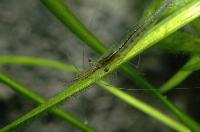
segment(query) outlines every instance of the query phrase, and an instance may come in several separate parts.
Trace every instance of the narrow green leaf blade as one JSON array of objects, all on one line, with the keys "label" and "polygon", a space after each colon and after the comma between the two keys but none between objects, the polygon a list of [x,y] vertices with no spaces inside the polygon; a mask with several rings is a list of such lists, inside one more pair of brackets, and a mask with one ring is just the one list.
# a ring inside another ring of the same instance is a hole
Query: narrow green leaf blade
[{"label": "narrow green leaf blade", "polygon": [[48,59],[44,59],[36,57],[32,57],[18,56],[0,56],[0,64],[17,64],[33,66],[36,65],[50,68],[54,68],[66,71],[67,72],[77,72],[77,69],[75,67],[63,64],[58,61]]},{"label": "narrow green leaf blade", "polygon": [[106,51],[106,48],[103,43],[90,32],[78,19],[69,9],[66,5],[65,5],[63,0],[39,0],[59,19],[64,25],[65,25],[74,33],[82,40],[91,47],[96,49],[97,52],[102,54],[103,53]]},{"label": "narrow green leaf blade", "polygon": [[193,56],[191,60],[182,68],[182,70],[187,71],[195,71],[200,69],[200,56],[198,55],[194,55],[196,56]]},{"label": "narrow green leaf blade", "polygon": [[111,85],[103,81],[99,81],[98,84],[103,88],[110,92],[116,96],[130,105],[136,108],[150,116],[160,121],[174,129],[178,131],[185,132],[190,132],[190,130],[182,124],[181,124],[165,114],[162,113],[156,109],[149,105],[143,102],[132,96],[131,96],[120,90],[119,89],[119,88],[111,86]]},{"label": "narrow green leaf blade", "polygon": [[[18,83],[14,80],[9,77],[9,76],[4,73],[0,73],[0,82],[8,86],[17,92],[36,103],[39,104],[45,103],[46,101],[43,97],[36,93],[30,90],[29,88],[25,87]],[[57,107],[55,107],[51,109],[51,112],[57,116],[61,118],[70,123],[81,130],[86,132],[90,132],[94,131],[94,130],[86,125],[81,121],[74,116],[70,114],[70,113],[63,110]],[[8,128],[4,130],[10,130],[9,126]]]}]

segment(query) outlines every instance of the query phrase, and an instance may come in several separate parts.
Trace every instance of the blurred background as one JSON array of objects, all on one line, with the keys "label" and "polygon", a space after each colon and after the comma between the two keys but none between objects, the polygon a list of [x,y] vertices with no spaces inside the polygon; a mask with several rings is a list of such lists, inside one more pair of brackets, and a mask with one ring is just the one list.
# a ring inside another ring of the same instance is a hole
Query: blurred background
[{"label": "blurred background", "polygon": [[[87,46],[73,34],[54,16],[41,4],[39,0],[0,0],[0,56],[28,56],[54,59],[78,67],[89,68],[88,58],[96,59],[100,56]],[[71,112],[86,123],[102,132],[128,132],[132,131],[143,132],[154,132],[158,131],[167,132],[172,131],[168,127],[137,110],[131,107],[98,86],[94,85],[61,104],[64,109]],[[110,1],[104,0],[64,0],[70,8],[87,27],[101,40],[110,48],[115,47],[121,42],[129,31],[137,22],[141,17],[143,12],[148,6],[151,0],[114,0]],[[69,74],[62,71],[40,67],[35,67],[16,65],[0,65],[0,70],[6,73],[17,81],[43,96],[49,98],[61,91],[68,86],[68,82],[76,75]],[[149,82],[158,87],[169,78],[185,63],[189,56],[184,54],[171,54],[155,46],[140,55],[130,62],[131,66],[137,69]],[[180,88],[191,88],[187,90],[174,90],[166,96],[181,109],[187,113],[196,120],[200,122],[200,115],[198,106],[200,105],[200,90],[192,88],[196,87],[200,87],[199,80],[200,73],[196,72],[180,85]],[[34,103],[11,90],[10,88],[0,83],[0,127],[1,127],[14,120],[36,107]],[[79,130],[52,114],[46,114],[29,122],[22,127],[17,131],[28,132],[33,132],[37,129],[38,132],[75,132]],[[143,90],[126,90],[129,94],[133,95],[146,102],[173,116],[160,102],[147,91]],[[106,80],[117,86],[129,89],[137,89],[139,88],[118,71],[108,76]]]}]

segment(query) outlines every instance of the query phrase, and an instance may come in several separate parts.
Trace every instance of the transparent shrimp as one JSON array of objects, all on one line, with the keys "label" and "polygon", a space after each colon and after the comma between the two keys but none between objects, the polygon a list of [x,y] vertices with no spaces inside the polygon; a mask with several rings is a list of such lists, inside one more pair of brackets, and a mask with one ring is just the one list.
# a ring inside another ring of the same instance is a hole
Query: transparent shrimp
[{"label": "transparent shrimp", "polygon": [[91,74],[97,70],[103,68],[104,66],[104,71],[107,72],[109,71],[109,68],[105,67],[116,58],[119,56],[120,56],[120,52],[121,52],[125,49],[132,43],[138,39],[146,29],[156,21],[158,17],[164,10],[165,9],[169,6],[170,0],[166,0],[163,5],[164,6],[161,6],[155,14],[147,20],[141,25],[137,25],[137,27],[130,35],[116,50],[112,50],[109,54],[98,61],[97,62],[94,66],[84,72],[83,72],[77,76],[77,77],[73,79],[73,81],[77,80],[81,78],[85,78],[89,76]]}]

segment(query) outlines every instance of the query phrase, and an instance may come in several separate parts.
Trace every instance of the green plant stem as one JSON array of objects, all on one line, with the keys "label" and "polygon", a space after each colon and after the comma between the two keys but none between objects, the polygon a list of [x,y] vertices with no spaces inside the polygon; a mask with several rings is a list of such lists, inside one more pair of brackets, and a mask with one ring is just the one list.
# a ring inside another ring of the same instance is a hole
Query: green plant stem
[{"label": "green plant stem", "polygon": [[[124,100],[132,106],[140,110],[150,116],[160,121],[174,129],[178,131],[189,131],[189,129],[182,124],[174,120],[168,116],[160,112],[154,108],[139,100],[135,98],[130,96],[123,92],[119,90],[113,90],[116,88],[113,88],[109,90],[121,99]],[[45,101],[42,97],[26,88],[15,81],[6,75],[2,73],[0,73],[0,81],[5,84],[12,88],[14,90],[20,93],[30,99],[40,104],[45,103]],[[92,131],[92,129],[85,126],[80,122],[76,119],[70,115],[65,113],[65,112],[58,108],[54,107],[50,110],[56,115],[74,124],[78,127],[84,131]],[[109,88],[112,86],[103,81],[101,81],[97,83],[97,84],[103,87],[105,87],[106,90],[109,85]],[[65,65],[67,70],[68,68],[69,67],[74,67],[66,64],[63,64],[64,67]],[[28,62],[26,64],[31,64],[42,66],[38,63],[29,63]],[[4,129],[1,131],[6,131],[11,129],[12,128],[8,127]],[[53,67],[58,69],[61,67],[55,67],[57,66]],[[32,62],[33,60],[34,59],[30,59],[31,61]],[[69,70],[68,72],[73,72]],[[48,60],[44,61],[47,62],[48,62]],[[25,59],[28,60],[28,59],[29,58]],[[38,61],[38,59],[35,60]],[[55,63],[58,64],[60,63]],[[115,93],[117,92],[118,94]]]},{"label": "green plant stem", "polygon": [[[66,72],[77,73],[77,69],[73,66],[64,64],[57,61],[44,59],[32,57],[12,56],[3,56],[5,57],[0,57],[0,64],[17,64],[33,66],[42,66],[44,67],[53,68],[66,71]],[[135,80],[139,80],[136,82],[140,84],[139,85],[145,88],[150,89],[153,94],[160,98],[163,103],[169,108],[186,124],[185,122],[191,122],[191,123],[192,124],[196,124],[192,122],[195,122],[191,119],[185,114],[172,105],[165,97],[161,96],[161,94],[157,92],[157,90],[148,83],[147,83],[142,79],[138,78],[134,78],[138,76],[135,76],[131,77]],[[165,87],[169,86],[170,85],[174,83],[171,83],[170,84],[171,80],[168,85],[168,82]],[[24,92],[24,94],[27,93],[27,96],[32,95],[27,92]],[[128,69],[124,69],[128,71],[125,73],[129,73],[130,70]],[[190,71],[182,71],[187,73]],[[176,78],[181,80],[181,78],[174,77]],[[185,78],[183,77],[185,76],[181,75],[182,78]],[[132,74],[128,75],[131,76]],[[132,70],[131,74],[133,72]],[[137,72],[134,73],[137,74]],[[24,90],[20,91],[23,92],[23,91]],[[38,99],[36,98],[35,98],[36,100]],[[192,62],[194,62],[193,60]],[[173,78],[172,80],[174,80]],[[34,99],[34,96],[33,97]]]},{"label": "green plant stem", "polygon": [[[25,57],[7,56],[9,57],[5,56],[4,57],[0,57],[0,64],[18,64],[34,66],[42,66],[46,67],[53,68],[60,70],[64,70],[64,71],[73,73],[77,73],[77,69],[75,70],[70,70],[75,68],[74,67],[74,66],[69,65],[61,63],[57,61],[52,60],[33,58],[29,57]],[[143,80],[137,79],[139,81],[136,83],[142,83],[139,85],[143,85],[144,88],[148,88],[149,89],[158,97],[163,101],[165,105],[171,109],[180,119],[182,119],[187,126],[190,126],[194,124],[195,124],[195,122],[182,112],[175,107],[170,103],[168,103],[169,101],[165,98],[159,94],[156,93],[158,93],[149,83],[145,83]],[[53,65],[53,66],[50,65],[54,64]],[[62,67],[59,66],[62,65]],[[24,95],[26,93],[25,91]],[[129,71],[128,69],[127,72]],[[192,62],[194,62],[193,60]],[[57,65],[58,63],[58,67]],[[189,123],[190,125],[188,125]],[[48,63],[49,62],[51,63]],[[44,64],[41,64],[42,63]]]},{"label": "green plant stem", "polygon": [[165,93],[174,88],[182,82],[196,70],[197,70],[196,66],[198,66],[195,64],[200,63],[200,59],[199,55],[193,55],[180,70],[176,73],[166,82],[161,86],[160,91],[161,93]]},{"label": "green plant stem", "polygon": [[0,59],[0,64],[14,64],[27,65],[31,66],[32,65],[36,65],[50,68],[54,68],[62,70],[68,72],[77,72],[77,69],[75,67],[69,66],[66,65],[57,61],[52,60],[48,59],[42,59],[37,57],[33,57],[17,56],[1,56]]},{"label": "green plant stem", "polygon": [[91,47],[95,49],[96,49],[97,52],[103,54],[106,50],[107,49],[102,42],[93,35],[78,19],[69,9],[66,5],[65,5],[63,0],[39,0],[58,18],[58,19],[74,33],[82,40],[88,44]]},{"label": "green plant stem", "polygon": [[[30,90],[28,89],[30,88],[25,87],[18,83],[14,80],[9,77],[9,76],[4,73],[0,73],[0,82],[8,86],[17,92],[36,103],[39,104],[45,103],[46,101],[43,97],[34,92]],[[52,113],[68,122],[81,130],[87,132],[93,132],[94,130],[83,123],[78,119],[72,115],[70,113],[63,110],[57,107],[53,107],[51,110]],[[66,68],[69,66],[65,65]],[[59,68],[61,68],[60,66]]]},{"label": "green plant stem", "polygon": [[166,37],[172,33],[190,22],[196,18],[200,16],[200,2],[199,0],[195,0],[183,8],[174,13],[159,23],[143,35],[137,43],[132,47],[129,46],[130,49],[125,50],[120,56],[107,65],[108,68],[109,66],[109,71],[107,72],[104,71],[104,68],[101,68],[94,72],[90,74],[87,78],[81,79],[74,83],[69,87],[50,99],[45,103],[44,103],[23,116],[12,123],[9,124],[1,130],[4,130],[8,128],[13,128],[38,115],[44,112],[50,108],[72,96],[77,93],[86,88],[109,73],[116,69],[123,63],[134,57],[145,50],[146,49],[150,47],[160,40]]},{"label": "green plant stem", "polygon": [[[94,36],[78,19],[63,2],[57,1],[45,0],[41,0],[41,1],[55,16],[77,36],[92,48],[96,51],[101,54],[105,52],[107,48],[103,45],[103,43]],[[191,127],[190,123],[194,124],[198,124],[189,117],[181,111],[179,110],[163,96],[157,91],[155,87],[148,82],[143,78],[140,75],[137,71],[127,64],[124,64],[120,66],[120,71],[124,72],[127,75],[129,79],[133,81],[139,86],[146,89],[151,89],[151,93],[155,96],[159,98],[163,103],[166,106],[182,120],[186,124]],[[188,3],[192,1],[191,0],[187,0],[183,2],[177,0],[175,4],[170,8],[167,10],[166,14],[169,14],[173,12]],[[151,11],[152,14],[149,15],[154,14],[152,12],[155,12],[155,8],[154,11]],[[197,125],[191,125],[194,126],[199,126]],[[187,118],[182,118],[185,117]],[[189,124],[187,123],[190,122]]]},{"label": "green plant stem", "polygon": [[191,75],[193,71],[191,70],[183,70],[183,67],[184,67],[189,64],[190,64],[192,59],[195,59],[192,57],[189,61],[185,62],[187,63],[176,73],[167,81],[160,87],[160,91],[161,93],[165,93],[171,90],[181,83],[182,82],[189,76]]},{"label": "green plant stem", "polygon": [[162,113],[156,109],[149,105],[141,101],[136,98],[129,95],[120,90],[119,89],[119,88],[111,86],[111,85],[103,81],[99,81],[98,83],[101,87],[110,92],[127,103],[132,106],[136,108],[150,116],[151,116],[156,119],[166,124],[172,128],[173,128],[178,131],[185,132],[190,132],[190,130],[182,124],[181,124],[174,120],[170,118],[166,115]]},{"label": "green plant stem", "polygon": [[189,76],[192,74],[192,71],[185,71],[181,70],[179,71],[174,75],[166,82],[160,87],[160,92],[162,93],[166,93],[173,89],[182,82]]}]

